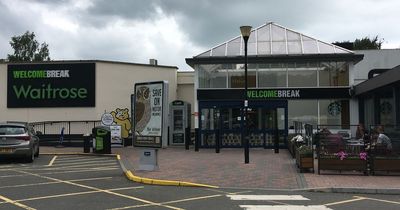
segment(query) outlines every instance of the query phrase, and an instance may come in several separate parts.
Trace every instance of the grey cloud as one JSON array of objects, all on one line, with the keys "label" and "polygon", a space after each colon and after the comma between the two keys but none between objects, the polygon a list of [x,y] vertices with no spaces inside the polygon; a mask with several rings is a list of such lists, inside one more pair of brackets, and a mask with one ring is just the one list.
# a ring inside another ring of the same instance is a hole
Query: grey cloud
[{"label": "grey cloud", "polygon": [[[280,1],[264,0],[241,1],[239,0],[220,0],[216,1],[206,0],[191,1],[173,0],[163,0],[145,1],[137,0],[129,1],[121,0],[113,1],[102,0],[95,1],[95,5],[88,10],[89,17],[92,15],[97,17],[94,22],[86,22],[90,24],[95,24],[107,22],[106,18],[111,16],[137,20],[144,20],[156,18],[156,8],[159,7],[168,16],[174,16],[177,20],[184,32],[189,35],[191,40],[198,45],[203,46],[211,47],[222,42],[239,35],[239,26],[245,24],[249,24],[255,27],[263,24],[268,21],[272,21],[287,26],[296,26],[296,28],[301,28],[310,24],[317,19],[319,14],[327,12],[325,10],[331,8],[330,5],[309,0],[303,1],[296,1],[284,0]],[[94,27],[101,27],[101,24]]]}]

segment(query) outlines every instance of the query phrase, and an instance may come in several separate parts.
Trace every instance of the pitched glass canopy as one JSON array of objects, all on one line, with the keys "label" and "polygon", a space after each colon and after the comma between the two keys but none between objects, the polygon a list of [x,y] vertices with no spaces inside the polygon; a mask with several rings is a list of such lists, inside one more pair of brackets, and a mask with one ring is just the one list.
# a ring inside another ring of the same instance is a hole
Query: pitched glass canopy
[{"label": "pitched glass canopy", "polygon": [[[270,22],[252,30],[248,43],[248,55],[262,56],[275,55],[296,55],[319,54],[353,54],[353,52],[335,45],[324,42],[271,22]],[[242,37],[238,36],[207,51],[195,56],[195,58],[230,56],[239,56],[244,55],[244,45]]]}]

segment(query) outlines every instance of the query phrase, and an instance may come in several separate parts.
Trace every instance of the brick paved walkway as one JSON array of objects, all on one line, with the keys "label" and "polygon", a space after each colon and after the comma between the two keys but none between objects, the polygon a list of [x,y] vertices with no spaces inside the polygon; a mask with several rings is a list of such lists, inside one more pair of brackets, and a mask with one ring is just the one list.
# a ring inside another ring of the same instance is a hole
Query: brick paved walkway
[{"label": "brick paved walkway", "polygon": [[[275,154],[273,150],[267,149],[250,149],[250,164],[244,164],[244,158],[243,149],[221,149],[220,153],[216,154],[214,149],[200,149],[199,153],[192,150],[186,150],[181,147],[171,147],[164,149],[159,149],[159,170],[150,172],[133,170],[139,166],[139,160],[140,148],[124,147],[126,148],[113,148],[111,152],[120,154],[126,164],[136,175],[150,178],[185,181],[227,187],[256,188],[283,189],[326,188],[357,188],[380,189],[400,189],[400,176],[385,175],[383,176],[365,176],[360,173],[346,174],[327,174],[319,175],[317,173],[299,173],[296,167],[294,158],[293,160],[287,150],[280,150],[280,154]],[[83,148],[63,148],[43,147],[40,152],[82,152]]]}]

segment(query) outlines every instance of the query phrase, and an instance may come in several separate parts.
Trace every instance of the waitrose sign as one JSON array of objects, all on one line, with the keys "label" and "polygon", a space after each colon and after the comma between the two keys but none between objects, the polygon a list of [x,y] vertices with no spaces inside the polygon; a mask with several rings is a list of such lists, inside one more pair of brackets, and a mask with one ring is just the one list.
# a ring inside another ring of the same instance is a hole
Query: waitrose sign
[{"label": "waitrose sign", "polygon": [[95,106],[95,63],[72,63],[70,64],[54,64],[8,65],[7,106],[10,108],[35,107],[91,107]]}]

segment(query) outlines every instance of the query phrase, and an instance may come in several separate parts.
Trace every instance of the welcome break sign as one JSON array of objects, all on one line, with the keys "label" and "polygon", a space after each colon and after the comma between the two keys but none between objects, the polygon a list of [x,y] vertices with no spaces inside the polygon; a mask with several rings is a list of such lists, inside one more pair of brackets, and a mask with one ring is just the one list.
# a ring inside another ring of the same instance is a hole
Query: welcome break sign
[{"label": "welcome break sign", "polygon": [[95,107],[95,63],[65,63],[63,64],[18,64],[8,65],[7,102],[7,107],[10,108],[47,107]]}]

